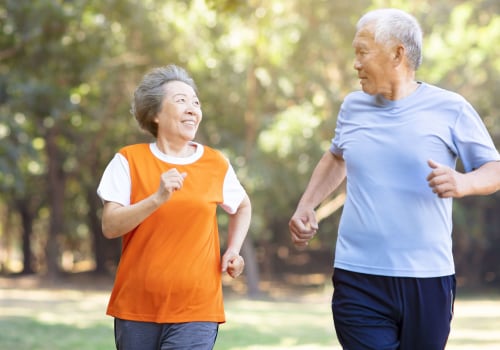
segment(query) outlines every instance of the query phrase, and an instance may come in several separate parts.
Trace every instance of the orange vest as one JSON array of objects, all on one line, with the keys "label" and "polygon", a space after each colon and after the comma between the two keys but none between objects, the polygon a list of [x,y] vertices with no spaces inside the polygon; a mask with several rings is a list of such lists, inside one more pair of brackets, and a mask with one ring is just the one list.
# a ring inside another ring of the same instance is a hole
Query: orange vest
[{"label": "orange vest", "polygon": [[223,183],[229,165],[226,159],[217,151],[205,146],[203,156],[193,163],[184,165],[170,164],[156,158],[151,152],[148,144],[140,144],[125,147],[119,151],[128,160],[131,179],[131,205],[157,192],[160,181],[160,174],[172,168],[187,173],[182,189],[174,193],[171,198],[132,231],[123,236],[122,254],[107,311],[108,315],[122,319],[161,323],[176,323],[198,321],[225,322],[221,281],[220,248],[216,213],[217,205],[223,201]]}]

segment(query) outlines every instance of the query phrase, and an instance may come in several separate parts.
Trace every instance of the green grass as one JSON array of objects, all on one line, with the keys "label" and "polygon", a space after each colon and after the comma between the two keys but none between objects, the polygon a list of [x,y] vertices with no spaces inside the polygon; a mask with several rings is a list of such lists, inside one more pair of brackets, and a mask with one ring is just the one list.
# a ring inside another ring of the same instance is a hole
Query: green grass
[{"label": "green grass", "polygon": [[227,323],[221,325],[218,339],[215,350],[224,350],[304,349],[332,349],[333,345],[338,345],[334,335],[332,319],[329,310],[329,302],[290,302],[235,300],[228,300],[226,304]]},{"label": "green grass", "polygon": [[[104,314],[109,294],[107,291],[81,291],[70,289],[10,289],[0,289],[0,350],[64,350],[68,349],[89,350],[105,350],[114,349],[113,320]],[[235,296],[226,298],[226,309],[227,323],[221,324],[215,350],[276,350],[280,349],[309,350],[340,349],[334,333],[329,303],[329,290],[324,292],[300,297],[281,296],[271,300],[249,300]],[[491,350],[500,348],[500,296],[493,297],[470,297],[457,300],[455,307],[455,318],[452,325],[452,331],[447,349],[456,350]]]},{"label": "green grass", "polygon": [[82,292],[71,290],[0,289],[0,350],[64,350],[68,349],[89,350],[108,350],[114,348],[113,329],[112,319],[105,316],[104,311],[107,300],[107,293],[97,292]]}]

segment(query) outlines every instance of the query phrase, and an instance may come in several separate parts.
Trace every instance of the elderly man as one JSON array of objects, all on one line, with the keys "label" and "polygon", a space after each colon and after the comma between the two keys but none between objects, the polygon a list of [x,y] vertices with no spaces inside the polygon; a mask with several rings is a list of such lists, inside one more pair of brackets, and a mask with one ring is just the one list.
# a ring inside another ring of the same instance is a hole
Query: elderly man
[{"label": "elderly man", "polygon": [[[362,90],[348,95],[341,106],[332,143],[319,162],[289,224],[291,238],[296,246],[305,246],[318,230],[314,209],[347,178],[347,195],[339,228],[334,264],[332,309],[337,336],[344,349],[396,349],[435,350],[444,348],[449,334],[456,288],[452,246],[452,199],[471,195],[486,195],[500,190],[500,156],[482,121],[472,106],[461,95],[415,80],[415,73],[421,62],[422,31],[414,17],[398,9],[380,9],[368,13],[359,20],[353,46],[355,53],[354,67],[358,74]],[[461,159],[466,173],[455,171],[457,158]]]}]

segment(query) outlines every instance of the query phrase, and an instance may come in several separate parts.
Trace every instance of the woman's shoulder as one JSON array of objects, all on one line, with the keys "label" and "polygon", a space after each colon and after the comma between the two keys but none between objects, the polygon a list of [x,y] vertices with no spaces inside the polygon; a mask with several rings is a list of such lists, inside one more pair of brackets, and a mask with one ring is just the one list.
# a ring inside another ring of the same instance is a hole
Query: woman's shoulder
[{"label": "woman's shoulder", "polygon": [[147,143],[140,143],[136,144],[132,144],[124,146],[119,150],[120,153],[125,152],[137,152],[149,149],[149,144]]},{"label": "woman's shoulder", "polygon": [[220,150],[210,146],[202,145],[203,149],[203,156],[206,157],[213,159],[215,161],[226,162],[227,164],[228,160],[228,157]]}]

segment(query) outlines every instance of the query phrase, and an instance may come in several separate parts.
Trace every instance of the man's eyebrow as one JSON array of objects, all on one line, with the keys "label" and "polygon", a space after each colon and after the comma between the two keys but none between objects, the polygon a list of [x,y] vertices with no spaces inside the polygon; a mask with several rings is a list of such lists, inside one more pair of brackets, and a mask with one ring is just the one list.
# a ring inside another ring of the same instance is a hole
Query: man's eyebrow
[{"label": "man's eyebrow", "polygon": [[352,46],[363,47],[367,47],[367,45],[361,40],[357,40],[357,39],[352,41]]}]

